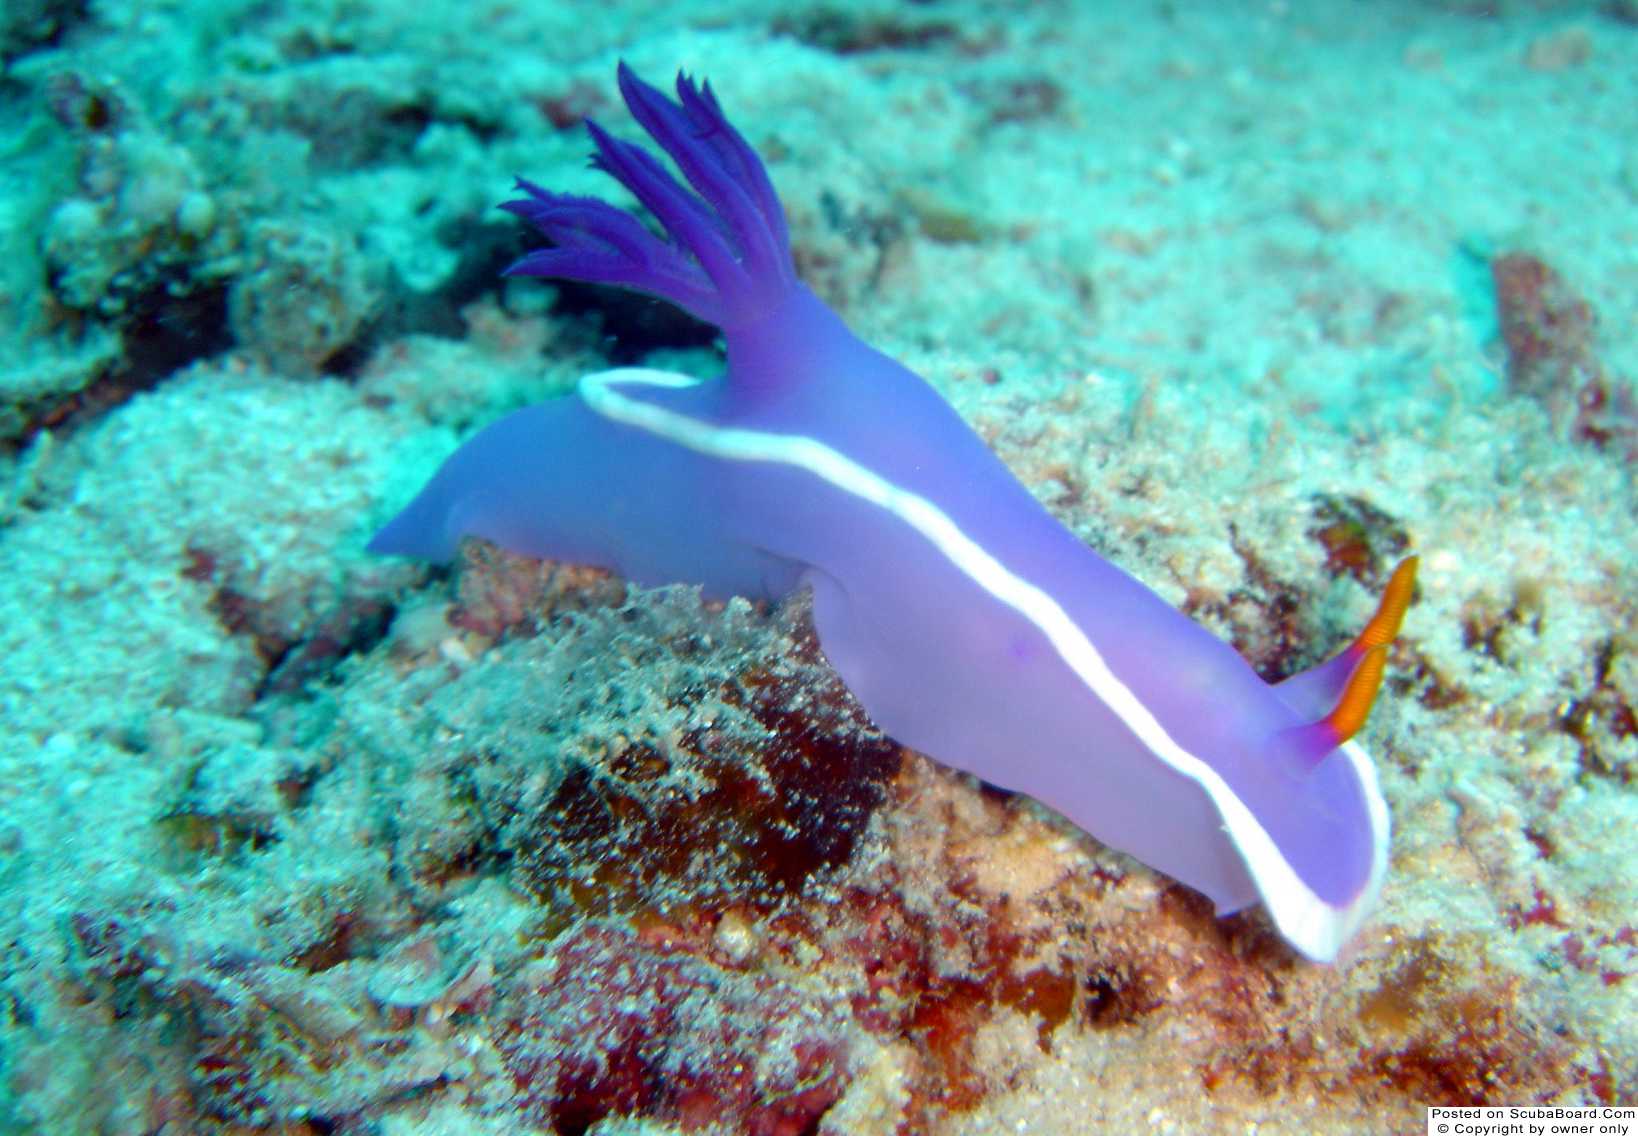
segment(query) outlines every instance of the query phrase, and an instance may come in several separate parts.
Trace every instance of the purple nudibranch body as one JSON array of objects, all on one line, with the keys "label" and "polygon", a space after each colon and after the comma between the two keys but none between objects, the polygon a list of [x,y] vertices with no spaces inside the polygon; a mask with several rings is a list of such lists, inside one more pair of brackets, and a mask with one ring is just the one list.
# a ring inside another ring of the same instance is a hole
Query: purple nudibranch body
[{"label": "purple nudibranch body", "polygon": [[589,124],[599,166],[621,181],[664,226],[666,240],[611,205],[519,183],[526,196],[505,205],[554,242],[513,266],[512,272],[615,284],[669,300],[722,328],[728,371],[712,382],[654,370],[622,369],[586,376],[573,396],[519,410],[480,431],[447,460],[417,497],[372,539],[372,551],[446,561],[464,536],[478,536],[520,553],[606,567],[645,585],[697,583],[707,596],[773,600],[810,586],[815,626],[826,656],[880,727],[900,742],[997,785],[1034,796],[1100,839],[1204,893],[1225,913],[1262,899],[1287,941],[1312,960],[1331,961],[1371,907],[1385,872],[1389,820],[1370,759],[1346,737],[1359,726],[1410,588],[1407,576],[1388,631],[1277,687],[1266,684],[1236,652],[1080,542],[1039,503],[927,382],[861,341],[795,276],[782,207],[756,154],[724,117],[710,89],[679,75],[676,103],[620,66],[619,86],[635,118],[678,165],[687,187],[650,154]]}]

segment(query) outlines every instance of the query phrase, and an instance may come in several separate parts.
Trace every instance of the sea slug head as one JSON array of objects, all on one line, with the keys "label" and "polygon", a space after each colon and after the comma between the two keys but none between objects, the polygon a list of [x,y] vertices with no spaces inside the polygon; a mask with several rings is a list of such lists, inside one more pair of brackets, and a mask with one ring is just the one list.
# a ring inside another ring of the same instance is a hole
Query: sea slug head
[{"label": "sea slug head", "polygon": [[1241,798],[1257,816],[1258,825],[1280,848],[1276,858],[1255,833],[1248,838],[1232,816],[1227,817],[1229,831],[1277,925],[1289,941],[1310,958],[1330,962],[1372,907],[1385,875],[1389,822],[1371,761],[1354,741],[1381,687],[1387,656],[1414,593],[1418,558],[1412,555],[1396,567],[1373,618],[1350,646],[1328,661],[1273,687],[1281,703],[1304,719],[1301,724],[1255,734],[1254,753],[1241,755],[1236,768],[1258,770],[1262,776],[1242,780]]}]

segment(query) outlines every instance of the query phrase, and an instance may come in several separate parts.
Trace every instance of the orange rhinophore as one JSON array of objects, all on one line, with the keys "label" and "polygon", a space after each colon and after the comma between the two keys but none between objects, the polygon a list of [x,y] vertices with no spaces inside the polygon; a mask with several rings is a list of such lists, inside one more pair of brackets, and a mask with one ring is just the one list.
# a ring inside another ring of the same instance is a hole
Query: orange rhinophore
[{"label": "orange rhinophore", "polygon": [[1357,659],[1336,706],[1319,722],[1335,739],[1335,745],[1340,745],[1352,738],[1362,728],[1381,686],[1386,663],[1388,647],[1397,636],[1413,594],[1419,558],[1413,555],[1404,559],[1395,569],[1385,589],[1375,614],[1344,655]]},{"label": "orange rhinophore", "polygon": [[1385,589],[1377,611],[1349,649],[1356,652],[1367,652],[1373,648],[1389,644],[1396,638],[1413,594],[1419,558],[1413,555],[1404,559],[1395,569]]}]

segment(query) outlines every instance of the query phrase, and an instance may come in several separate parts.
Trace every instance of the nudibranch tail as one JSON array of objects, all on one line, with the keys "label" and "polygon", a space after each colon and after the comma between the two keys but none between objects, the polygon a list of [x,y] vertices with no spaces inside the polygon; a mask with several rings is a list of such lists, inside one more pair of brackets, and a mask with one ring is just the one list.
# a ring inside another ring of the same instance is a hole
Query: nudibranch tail
[{"label": "nudibranch tail", "polygon": [[589,120],[586,124],[597,150],[592,163],[624,185],[663,226],[671,241],[661,241],[630,215],[595,199],[553,193],[520,178],[516,186],[529,196],[501,205],[534,225],[556,245],[527,255],[507,270],[509,274],[536,275],[621,286],[661,297],[720,327],[743,321],[777,302],[796,281],[783,208],[756,153],[724,116],[708,84],[700,88],[680,73],[675,84],[679,100],[676,105],[621,63],[619,85],[631,113],[677,164],[693,191],[678,182],[659,161],[641,147],[618,140]]}]

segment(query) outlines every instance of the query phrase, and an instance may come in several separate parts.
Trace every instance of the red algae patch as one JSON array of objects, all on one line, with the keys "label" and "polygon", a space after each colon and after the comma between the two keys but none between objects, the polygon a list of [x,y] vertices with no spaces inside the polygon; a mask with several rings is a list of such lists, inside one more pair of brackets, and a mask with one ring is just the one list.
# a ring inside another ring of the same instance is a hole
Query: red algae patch
[{"label": "red algae patch", "polygon": [[667,1120],[688,1133],[718,1126],[753,1136],[798,1136],[816,1131],[819,1118],[839,1099],[851,1070],[847,1037],[850,1027],[844,1007],[833,998],[771,974],[730,970],[681,951],[669,951],[625,929],[585,923],[553,944],[550,955],[513,976],[497,1004],[495,1042],[518,1094],[517,1107],[532,1123],[548,1124],[563,1136],[579,1136],[610,1116],[641,1115]]},{"label": "red algae patch", "polygon": [[[900,762],[900,748],[871,728],[838,680],[820,661],[810,632],[800,621],[780,624],[784,654],[750,662],[723,678],[711,674],[713,652],[731,667],[737,662],[723,647],[688,638],[676,644],[683,659],[692,658],[644,728],[575,738],[574,757],[549,798],[518,820],[516,845],[507,849],[514,881],[553,907],[583,915],[698,910],[738,901],[766,909],[846,865]],[[506,784],[496,784],[494,809],[515,809]]]},{"label": "red algae patch", "polygon": [[1595,347],[1597,320],[1595,310],[1550,263],[1533,253],[1514,251],[1496,256],[1491,263],[1502,336],[1507,352],[1507,371],[1510,387],[1542,400],[1558,428],[1572,438],[1625,454],[1629,461],[1638,458],[1638,399],[1630,380],[1611,373],[1598,357]]}]

